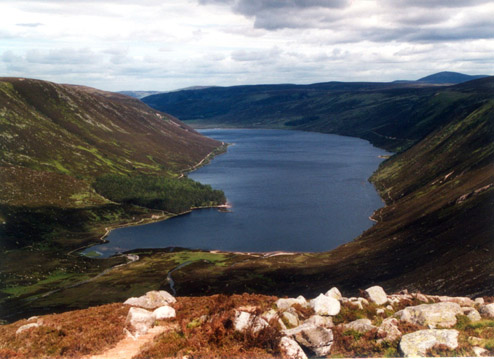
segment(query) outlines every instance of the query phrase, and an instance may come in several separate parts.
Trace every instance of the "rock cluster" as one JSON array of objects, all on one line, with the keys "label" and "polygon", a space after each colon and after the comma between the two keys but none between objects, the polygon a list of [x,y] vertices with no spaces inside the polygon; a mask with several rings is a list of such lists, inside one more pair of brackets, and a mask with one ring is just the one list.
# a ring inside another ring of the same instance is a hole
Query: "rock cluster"
[{"label": "rock cluster", "polygon": [[[330,355],[334,340],[334,317],[339,314],[343,305],[353,307],[357,310],[372,306],[377,314],[372,318],[363,318],[348,322],[344,322],[336,325],[343,332],[364,334],[370,331],[377,333],[377,343],[399,341],[398,347],[404,357],[425,356],[428,350],[440,345],[453,350],[458,347],[458,331],[450,328],[457,324],[457,315],[465,315],[472,322],[494,317],[494,304],[485,305],[481,298],[474,300],[464,297],[429,296],[419,293],[410,294],[406,291],[388,296],[382,287],[375,286],[363,291],[365,297],[343,297],[337,288],[333,288],[311,300],[307,300],[303,297],[277,299],[276,308],[257,316],[253,308],[237,308],[234,323],[235,329],[239,331],[253,330],[258,331],[270,325],[276,325],[281,328],[282,338],[279,346],[286,357],[296,359],[303,359],[312,356],[322,357]],[[430,328],[405,334],[400,331],[400,322]],[[313,309],[314,315],[304,321],[297,313],[296,306]],[[404,301],[409,304],[405,308],[395,312],[394,305],[403,308]],[[483,348],[475,347],[474,353],[485,353]],[[411,302],[424,304],[410,305]]]},{"label": "rock cluster", "polygon": [[[126,319],[127,332],[134,337],[145,334],[154,324],[156,320],[175,318],[176,314],[175,309],[168,304],[175,304],[176,300],[172,295],[165,291],[151,291],[140,297],[133,297],[128,299],[123,303],[131,306]],[[155,309],[152,311],[146,309],[148,309]]]}]

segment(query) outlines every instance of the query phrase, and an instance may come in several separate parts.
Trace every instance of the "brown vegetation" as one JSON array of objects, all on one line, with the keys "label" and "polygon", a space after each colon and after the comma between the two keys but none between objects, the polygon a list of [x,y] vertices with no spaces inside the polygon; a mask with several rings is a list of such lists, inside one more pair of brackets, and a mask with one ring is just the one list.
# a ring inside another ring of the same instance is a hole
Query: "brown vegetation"
[{"label": "brown vegetation", "polygon": [[190,358],[223,358],[227,357],[244,358],[260,357],[267,358],[279,356],[279,342],[281,335],[277,330],[271,327],[267,327],[255,333],[251,330],[241,333],[234,330],[233,322],[235,314],[235,308],[252,306],[253,313],[258,315],[271,308],[276,298],[267,296],[244,294],[231,296],[217,295],[205,297],[178,298],[178,302],[175,306],[177,313],[176,320],[180,328],[178,332],[166,333],[160,337],[137,357],[143,359],[169,357],[179,357],[186,355]]},{"label": "brown vegetation", "polygon": [[23,320],[8,325],[0,326],[0,358],[55,358],[78,357],[88,354],[101,352],[121,340],[124,336],[123,328],[128,310],[127,306],[117,303],[92,308],[59,314],[43,316],[39,320],[40,327],[29,329],[16,335],[17,328],[29,323],[36,323],[36,320],[29,321]]}]

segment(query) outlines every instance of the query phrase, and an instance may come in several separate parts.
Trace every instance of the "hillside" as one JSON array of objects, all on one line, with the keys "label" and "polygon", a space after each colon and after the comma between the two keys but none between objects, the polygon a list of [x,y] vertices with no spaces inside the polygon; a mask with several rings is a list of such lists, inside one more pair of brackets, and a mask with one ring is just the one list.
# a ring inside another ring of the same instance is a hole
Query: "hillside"
[{"label": "hillside", "polygon": [[481,78],[488,77],[487,75],[468,75],[460,73],[444,71],[421,78],[416,81],[421,82],[435,84],[457,84]]},{"label": "hillside", "polygon": [[[147,290],[169,290],[182,296],[248,292],[272,295],[295,295],[314,296],[327,289],[328,283],[356,296],[360,289],[377,284],[392,292],[405,288],[436,294],[479,296],[492,295],[494,266],[492,258],[494,229],[491,214],[494,208],[494,128],[494,78],[485,78],[450,87],[392,89],[376,88],[365,95],[380,99],[380,112],[370,112],[370,102],[357,103],[348,110],[365,114],[370,122],[374,113],[388,113],[397,123],[389,125],[388,131],[400,131],[401,119],[390,115],[402,104],[403,96],[415,100],[402,110],[404,127],[414,140],[408,141],[406,149],[383,163],[372,179],[388,205],[375,213],[376,225],[355,240],[327,253],[229,253],[181,250],[177,248],[157,250],[135,250],[129,253],[130,262],[123,257],[114,257],[108,262],[62,256],[53,263],[38,255],[36,265],[48,266],[51,270],[37,272],[33,278],[11,263],[21,274],[8,276],[4,306],[17,309],[4,317],[11,320],[35,313],[62,311],[119,301]],[[368,85],[346,84],[350,91],[346,96],[361,96]],[[395,146],[394,138],[387,139],[386,146]],[[102,271],[110,265],[127,264]],[[131,218],[119,217],[122,224]],[[98,214],[101,219],[107,216],[107,212]],[[259,124],[268,128],[273,124]]]},{"label": "hillside", "polygon": [[473,96],[470,90],[460,87],[441,87],[425,84],[367,83],[322,83],[304,86],[294,85],[272,85],[242,86],[226,88],[214,88],[154,95],[141,99],[146,103],[155,108],[168,112],[197,127],[259,127],[293,129],[355,136],[366,139],[375,145],[393,151],[399,151],[407,148],[430,133],[433,129],[443,125],[448,116],[464,116],[490,95],[478,92]]},{"label": "hillside", "polygon": [[197,358],[284,358],[291,359],[357,357],[486,356],[494,354],[494,297],[479,297],[474,300],[464,297],[436,296],[405,291],[388,295],[381,287],[374,286],[362,291],[358,298],[344,296],[334,287],[309,300],[301,296],[286,298],[248,294],[227,296],[219,295],[196,297],[174,297],[165,291],[150,291],[138,297],[129,298],[123,303],[115,303],[83,310],[33,317],[0,327],[0,357],[5,358],[64,357],[97,359],[112,358],[181,358],[187,356]]},{"label": "hillside", "polygon": [[[105,228],[168,217],[196,206],[224,203],[224,194],[179,176],[213,154],[223,150],[223,144],[203,136],[171,116],[152,109],[136,99],[81,86],[61,85],[39,80],[14,78],[0,78],[0,178],[2,182],[0,193],[0,248],[2,252],[0,302],[26,293],[26,285],[36,292],[41,289],[56,288],[59,283],[69,281],[73,277],[84,277],[93,270],[97,272],[109,265],[125,262],[124,258],[97,262],[76,256],[70,256],[68,252],[99,240],[106,232]],[[149,186],[153,188],[154,199],[161,202],[151,205],[147,195]],[[180,194],[171,199],[168,193],[173,191]],[[11,309],[0,304],[3,312]]]},{"label": "hillside", "polygon": [[[116,267],[90,279],[74,277],[73,282],[58,282],[59,290],[42,297],[32,297],[32,293],[43,292],[43,286],[31,287],[21,297],[31,300],[16,302],[18,314],[13,313],[12,319],[30,313],[78,308],[124,300],[145,290],[169,290],[182,296],[241,293],[247,292],[281,296],[294,295],[315,296],[326,289],[329,283],[352,295],[358,295],[360,289],[377,284],[392,292],[406,288],[439,295],[458,295],[467,296],[493,295],[494,252],[492,215],[494,208],[494,78],[487,78],[435,91],[423,99],[434,111],[429,122],[420,117],[414,119],[417,128],[435,125],[427,134],[408,149],[383,162],[372,178],[377,188],[386,202],[386,206],[373,215],[377,223],[355,240],[326,253],[235,253],[192,251],[183,249],[135,250],[128,253],[139,259],[124,266]],[[409,109],[415,114],[425,113],[423,107]]]}]

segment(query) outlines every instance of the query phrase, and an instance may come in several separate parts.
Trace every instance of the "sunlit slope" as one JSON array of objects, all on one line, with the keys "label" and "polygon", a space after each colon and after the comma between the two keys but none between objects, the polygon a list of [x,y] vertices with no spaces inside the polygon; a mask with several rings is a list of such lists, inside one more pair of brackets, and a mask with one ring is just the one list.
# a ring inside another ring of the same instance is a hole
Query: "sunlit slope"
[{"label": "sunlit slope", "polygon": [[[1,175],[4,185],[0,195],[0,199],[3,203],[19,205],[30,204],[75,204],[70,198],[73,194],[80,203],[82,195],[91,203],[102,201],[88,191],[87,184],[97,176],[110,173],[119,174],[147,173],[151,174],[174,175],[197,163],[220,144],[199,134],[173,117],[152,109],[135,99],[125,96],[80,86],[62,85],[32,79],[0,78],[0,157]],[[35,189],[39,195],[33,195],[29,189]]]}]

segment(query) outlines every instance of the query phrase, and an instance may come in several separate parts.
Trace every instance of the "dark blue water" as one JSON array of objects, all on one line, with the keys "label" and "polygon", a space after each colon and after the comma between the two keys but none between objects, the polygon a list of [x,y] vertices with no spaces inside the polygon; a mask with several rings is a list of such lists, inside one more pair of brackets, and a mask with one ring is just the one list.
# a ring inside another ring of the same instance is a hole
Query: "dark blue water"
[{"label": "dark blue water", "polygon": [[201,131],[206,135],[231,144],[227,153],[217,157],[208,165],[190,174],[190,178],[223,190],[232,206],[231,213],[220,212],[216,209],[205,209],[157,223],[113,230],[107,238],[109,243],[92,247],[86,252],[99,251],[105,256],[136,248],[161,248],[177,246],[186,248],[215,249],[230,251],[325,251],[352,240],[373,224],[368,217],[383,204],[375,189],[367,180],[382,160],[377,156],[388,154],[360,139],[342,136],[293,131],[269,130],[234,130],[216,129]]}]

